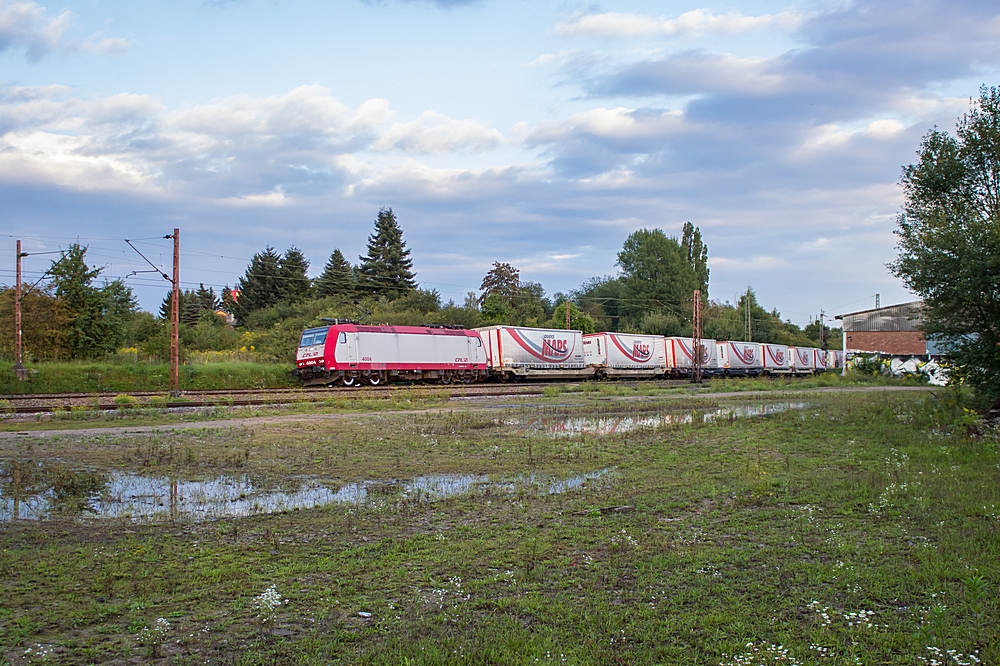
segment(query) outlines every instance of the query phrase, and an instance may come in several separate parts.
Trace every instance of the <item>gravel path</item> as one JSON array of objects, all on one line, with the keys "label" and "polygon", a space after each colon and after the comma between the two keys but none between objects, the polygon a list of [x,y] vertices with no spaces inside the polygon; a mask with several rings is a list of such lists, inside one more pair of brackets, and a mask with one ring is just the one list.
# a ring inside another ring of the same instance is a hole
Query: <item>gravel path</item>
[{"label": "gravel path", "polygon": [[[456,407],[438,407],[424,409],[325,414],[298,414],[210,420],[148,426],[99,426],[61,429],[0,432],[0,442],[20,439],[61,437],[74,435],[83,436],[113,435],[118,436],[131,434],[140,435],[158,432],[179,432],[199,429],[260,426],[304,422],[331,421],[353,418],[386,415],[436,413],[452,411]],[[740,391],[700,393],[696,392],[683,396],[678,395],[668,396],[668,399],[687,398],[710,399],[740,397],[771,397],[775,399],[795,395],[842,393],[846,394],[875,392],[930,391],[926,386],[872,386],[868,387],[831,387],[784,391]],[[462,409],[476,410],[475,404],[462,400]],[[627,400],[648,399],[641,397]]]}]

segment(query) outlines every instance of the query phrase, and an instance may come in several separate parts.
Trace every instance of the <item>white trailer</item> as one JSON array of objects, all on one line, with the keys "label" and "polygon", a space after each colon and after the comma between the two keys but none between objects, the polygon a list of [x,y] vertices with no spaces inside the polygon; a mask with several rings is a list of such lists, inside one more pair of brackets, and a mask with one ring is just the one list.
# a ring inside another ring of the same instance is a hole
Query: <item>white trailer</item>
[{"label": "white trailer", "polygon": [[572,378],[585,378],[593,375],[593,369],[588,367],[585,361],[582,332],[578,330],[546,329],[498,325],[474,329],[481,335],[486,353],[487,365],[491,375],[505,381],[516,378],[540,378],[549,377]]},{"label": "white trailer", "polygon": [[817,348],[813,350],[813,367],[815,372],[825,372],[827,368],[826,360],[827,358],[827,351]]},{"label": "white trailer", "polygon": [[795,374],[809,374],[814,372],[816,368],[815,359],[814,348],[808,347],[789,347],[790,371]]},{"label": "white trailer", "polygon": [[[693,370],[693,363],[695,356],[693,339],[681,337],[666,337],[665,341],[666,359],[668,372],[675,375],[690,376]],[[702,339],[701,360],[703,373],[712,374],[717,372],[719,368],[719,362],[718,345],[714,339]]]},{"label": "white trailer", "polygon": [[593,371],[595,377],[660,377],[666,372],[667,366],[663,336],[603,332],[583,335],[583,343],[585,362]]},{"label": "white trailer", "polygon": [[763,368],[761,357],[761,344],[753,342],[737,342],[730,341],[719,344],[720,361],[726,375],[757,375],[761,373]]},{"label": "white trailer", "polygon": [[789,372],[789,348],[785,345],[766,343],[761,343],[761,357],[763,372],[770,374],[781,374]]},{"label": "white trailer", "polygon": [[839,370],[843,369],[843,360],[844,358],[843,351],[839,350],[828,350],[826,353],[827,357],[826,362],[826,368],[829,370]]}]

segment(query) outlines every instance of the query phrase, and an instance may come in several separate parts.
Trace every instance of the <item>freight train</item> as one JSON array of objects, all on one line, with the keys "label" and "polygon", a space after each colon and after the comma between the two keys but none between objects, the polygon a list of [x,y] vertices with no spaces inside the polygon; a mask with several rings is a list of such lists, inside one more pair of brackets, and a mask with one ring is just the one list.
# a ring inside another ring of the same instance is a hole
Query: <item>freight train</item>
[{"label": "freight train", "polygon": [[301,335],[294,373],[306,386],[371,386],[400,381],[426,381],[444,384],[545,378],[579,379],[691,377],[699,351],[704,375],[747,376],[786,374],[808,374],[843,368],[843,352],[765,343],[703,340],[698,351],[691,338],[605,332],[585,334],[577,330],[547,329],[499,325],[473,329],[433,325],[411,326],[368,325],[344,320],[328,320],[325,326],[305,330]]}]

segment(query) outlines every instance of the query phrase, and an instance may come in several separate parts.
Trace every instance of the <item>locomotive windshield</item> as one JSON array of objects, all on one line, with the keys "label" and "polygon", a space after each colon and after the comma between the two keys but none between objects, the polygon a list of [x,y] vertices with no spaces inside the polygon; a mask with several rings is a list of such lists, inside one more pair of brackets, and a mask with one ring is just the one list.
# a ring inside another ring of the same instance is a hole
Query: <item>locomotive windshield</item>
[{"label": "locomotive windshield", "polygon": [[322,329],[314,329],[304,331],[301,338],[299,347],[306,347],[323,344],[326,340],[328,329],[324,328]]}]

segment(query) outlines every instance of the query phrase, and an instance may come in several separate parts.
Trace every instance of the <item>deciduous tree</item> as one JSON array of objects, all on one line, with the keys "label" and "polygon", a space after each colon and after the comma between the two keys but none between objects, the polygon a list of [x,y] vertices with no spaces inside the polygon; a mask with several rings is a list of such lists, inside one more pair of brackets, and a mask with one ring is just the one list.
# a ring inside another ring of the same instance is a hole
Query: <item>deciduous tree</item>
[{"label": "deciduous tree", "polygon": [[955,136],[935,128],[921,138],[917,162],[903,168],[904,205],[897,219],[898,258],[888,266],[894,274],[923,299],[924,334],[939,339],[952,355],[953,373],[993,397],[1000,397],[1000,209],[1000,89],[983,87],[971,108],[957,123]]}]

